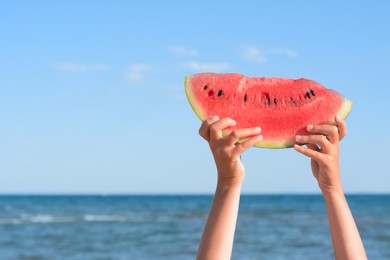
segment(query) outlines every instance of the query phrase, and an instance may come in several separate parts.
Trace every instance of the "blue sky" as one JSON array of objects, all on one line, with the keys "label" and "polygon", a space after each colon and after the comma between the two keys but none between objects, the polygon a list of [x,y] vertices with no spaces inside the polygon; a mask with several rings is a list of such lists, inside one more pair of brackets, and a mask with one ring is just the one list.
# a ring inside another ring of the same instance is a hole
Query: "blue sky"
[{"label": "blue sky", "polygon": [[[374,4],[367,1],[239,1],[203,1],[168,1],[1,1],[0,9],[0,193],[213,193],[216,181],[215,166],[207,145],[197,134],[200,123],[186,100],[183,86],[184,76],[201,72],[235,72],[250,76],[297,78],[310,78],[342,93],[354,102],[354,107],[348,119],[349,134],[343,142],[341,153],[342,178],[346,192],[390,193],[390,171],[387,163],[390,157],[390,112],[386,105],[390,97],[390,2],[377,0]],[[308,160],[291,149],[273,150],[253,148],[243,156],[247,172],[243,193],[304,193],[319,192],[311,173]]]}]

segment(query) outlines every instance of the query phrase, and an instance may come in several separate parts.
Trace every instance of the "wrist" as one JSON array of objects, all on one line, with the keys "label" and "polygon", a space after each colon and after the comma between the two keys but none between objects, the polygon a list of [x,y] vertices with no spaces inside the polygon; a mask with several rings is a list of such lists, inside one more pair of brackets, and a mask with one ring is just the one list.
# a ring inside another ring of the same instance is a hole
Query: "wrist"
[{"label": "wrist", "polygon": [[344,192],[341,179],[339,177],[331,180],[322,181],[318,181],[318,185],[321,191],[324,196],[333,195],[337,195],[344,194]]},{"label": "wrist", "polygon": [[225,190],[228,189],[237,188],[241,188],[242,185],[244,180],[244,177],[238,176],[234,176],[232,177],[218,177],[217,189]]},{"label": "wrist", "polygon": [[326,186],[328,187],[321,187],[322,194],[325,199],[329,199],[337,197],[345,197],[344,192],[342,187],[336,187],[330,186],[332,187]]},{"label": "wrist", "polygon": [[222,169],[218,167],[218,184],[224,186],[229,187],[231,186],[242,185],[243,182],[245,178],[245,169],[242,167],[226,167]]}]

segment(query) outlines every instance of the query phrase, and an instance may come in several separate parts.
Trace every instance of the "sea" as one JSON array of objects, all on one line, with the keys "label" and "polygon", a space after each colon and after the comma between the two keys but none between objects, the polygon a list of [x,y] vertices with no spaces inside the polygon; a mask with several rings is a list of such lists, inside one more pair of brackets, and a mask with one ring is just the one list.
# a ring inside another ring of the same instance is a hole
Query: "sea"
[{"label": "sea", "polygon": [[[0,200],[0,260],[27,259],[164,259],[195,259],[199,243],[213,198],[211,195],[121,195],[97,196],[87,195],[58,195],[52,196],[44,195],[24,196],[18,195],[7,196],[1,195]],[[330,233],[324,200],[320,195],[242,195],[232,256],[233,259],[334,259]],[[390,195],[348,195],[347,199],[356,221],[369,259],[390,259]]]}]

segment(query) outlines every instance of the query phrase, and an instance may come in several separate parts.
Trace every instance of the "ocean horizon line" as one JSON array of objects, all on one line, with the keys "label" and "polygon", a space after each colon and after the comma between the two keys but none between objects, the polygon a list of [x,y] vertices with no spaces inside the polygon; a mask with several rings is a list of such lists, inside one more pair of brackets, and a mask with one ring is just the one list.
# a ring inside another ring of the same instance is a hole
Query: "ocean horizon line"
[{"label": "ocean horizon line", "polygon": [[[21,193],[17,192],[13,193],[0,193],[0,197],[15,196],[38,196],[36,197],[45,196],[55,196],[62,197],[60,196],[91,197],[112,197],[149,196],[164,196],[168,197],[173,196],[213,196],[215,193],[97,193],[69,193],[65,192],[61,193]],[[281,192],[255,193],[248,192],[240,194],[243,196],[322,196],[321,192],[287,192],[283,193]],[[348,196],[389,196],[390,193],[384,192],[346,192],[345,195]]]}]

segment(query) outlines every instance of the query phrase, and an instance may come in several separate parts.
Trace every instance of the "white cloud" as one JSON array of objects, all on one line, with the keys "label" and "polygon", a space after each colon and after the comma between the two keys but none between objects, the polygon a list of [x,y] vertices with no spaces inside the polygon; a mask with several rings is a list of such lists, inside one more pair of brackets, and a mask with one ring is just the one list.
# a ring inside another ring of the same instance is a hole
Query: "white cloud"
[{"label": "white cloud", "polygon": [[176,55],[183,56],[197,56],[199,54],[198,51],[194,49],[188,48],[181,46],[172,46],[167,49],[172,53]]},{"label": "white cloud", "polygon": [[298,56],[298,53],[292,50],[284,48],[273,48],[275,49],[271,49],[269,52],[273,54],[282,55],[287,56],[293,58]]},{"label": "white cloud", "polygon": [[221,63],[202,63],[194,61],[193,62],[189,62],[185,64],[184,63],[184,67],[197,71],[208,72],[223,72],[228,70],[232,68],[232,65],[228,63],[225,62]]},{"label": "white cloud", "polygon": [[185,94],[184,87],[181,85],[176,84],[172,85],[168,85],[164,87],[165,91],[169,93],[170,94],[169,97],[174,100],[177,101],[181,101],[185,100]]},{"label": "white cloud", "polygon": [[255,62],[261,64],[263,64],[267,62],[267,59],[264,53],[261,49],[251,46],[245,46],[243,47],[242,58],[244,58],[246,60]]},{"label": "white cloud", "polygon": [[185,100],[185,95],[184,95],[181,93],[175,92],[177,93],[173,93],[171,96],[172,99],[176,101],[180,101],[180,102]]},{"label": "white cloud", "polygon": [[286,56],[290,58],[294,58],[298,56],[297,52],[290,49],[284,48],[272,48],[265,51],[256,47],[252,46],[243,46],[243,50],[241,54],[241,55],[243,59],[261,64],[265,64],[267,61],[267,56],[270,55],[279,55]]},{"label": "white cloud", "polygon": [[86,64],[66,63],[56,63],[58,64],[54,64],[53,67],[59,70],[69,72],[80,73],[84,73],[98,71],[103,71],[107,69],[107,68],[105,65],[101,64]]},{"label": "white cloud", "polygon": [[183,87],[182,85],[174,84],[170,84],[172,85],[168,85],[164,87],[165,89],[173,91],[180,90],[184,89],[183,88]]},{"label": "white cloud", "polygon": [[127,68],[125,72],[125,78],[130,81],[132,82],[137,81],[142,81],[144,77],[144,75],[143,75],[146,71],[150,70],[150,66],[149,66],[145,64],[133,64],[128,67]]}]

